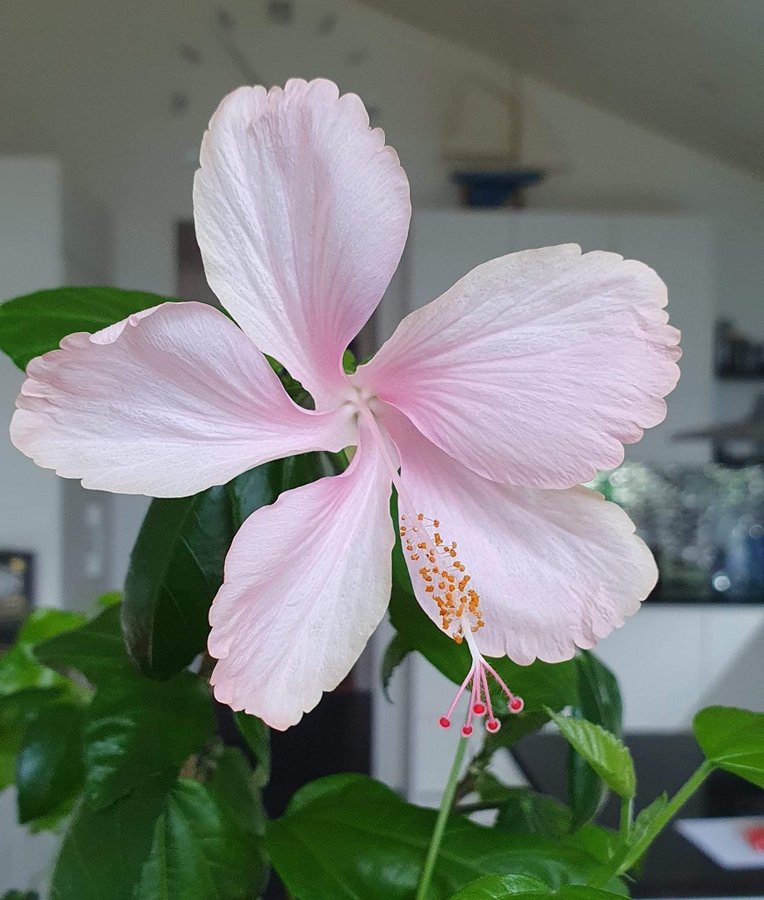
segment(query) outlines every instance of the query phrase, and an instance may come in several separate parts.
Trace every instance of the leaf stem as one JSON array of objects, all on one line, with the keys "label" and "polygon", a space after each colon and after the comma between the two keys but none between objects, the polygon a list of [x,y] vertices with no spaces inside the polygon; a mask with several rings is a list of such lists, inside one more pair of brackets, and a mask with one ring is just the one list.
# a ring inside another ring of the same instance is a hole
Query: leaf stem
[{"label": "leaf stem", "polygon": [[620,812],[620,834],[623,841],[628,840],[633,820],[634,799],[632,797],[628,799],[622,798]]},{"label": "leaf stem", "polygon": [[469,740],[460,736],[451,770],[444,791],[436,822],[429,846],[415,900],[425,900],[429,888],[440,847],[451,810],[459,774]]},{"label": "leaf stem", "polygon": [[690,777],[658,815],[653,820],[643,835],[630,847],[619,868],[617,874],[623,874],[636,863],[657,836],[665,827],[687,801],[700,787],[713,770],[714,766],[705,760],[698,769]]},{"label": "leaf stem", "polygon": [[700,787],[715,767],[710,761],[704,761],[660,812],[650,823],[647,829],[631,845],[627,844],[622,852],[617,853],[590,884],[591,887],[601,887],[609,882],[612,877],[623,875],[640,859],[658,835],[687,801]]}]

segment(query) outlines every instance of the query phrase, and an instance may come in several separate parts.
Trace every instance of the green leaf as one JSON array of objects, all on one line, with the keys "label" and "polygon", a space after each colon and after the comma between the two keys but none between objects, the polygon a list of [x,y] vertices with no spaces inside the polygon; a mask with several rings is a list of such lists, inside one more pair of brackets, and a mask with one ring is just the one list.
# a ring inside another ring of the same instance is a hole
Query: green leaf
[{"label": "green leaf", "polygon": [[26,823],[55,812],[69,803],[81,789],[84,780],[83,743],[83,708],[74,703],[59,703],[52,705],[30,721],[24,733],[16,764],[16,779],[19,823]]},{"label": "green leaf", "polygon": [[124,588],[122,623],[128,650],[145,675],[158,678],[167,678],[183,670],[205,647],[209,630],[208,617],[209,607],[223,580],[223,564],[234,534],[234,526],[229,489],[225,486],[212,488],[192,497],[152,500],[133,549]]},{"label": "green leaf", "polygon": [[468,885],[453,896],[452,900],[498,900],[520,894],[529,895],[527,894],[549,897],[550,893],[549,889],[544,883],[533,877],[518,875],[489,875],[480,878]]},{"label": "green leaf", "polygon": [[171,789],[164,809],[156,823],[151,849],[133,896],[135,900],[247,900],[259,895],[263,885],[263,860],[254,834],[238,828],[205,785],[182,778]]},{"label": "green leaf", "polygon": [[127,657],[120,626],[120,610],[118,604],[107,608],[95,618],[79,628],[56,636],[37,645],[34,649],[34,656],[45,665],[63,671],[79,670],[96,687],[102,680],[117,680],[123,675],[137,674],[137,670]]},{"label": "green leaf", "polygon": [[101,807],[113,802],[147,779],[168,771],[173,777],[185,760],[200,749],[214,732],[214,721],[206,681],[188,671],[162,682],[143,677],[128,656],[122,639],[119,605],[109,607],[84,626],[46,641],[36,647],[35,652],[46,664],[63,669],[77,669],[98,689],[87,711],[85,727],[86,794],[92,806]]},{"label": "green leaf", "polygon": [[507,876],[491,875],[477,880],[453,896],[450,900],[508,900],[542,900],[542,898],[558,898],[558,900],[611,900],[622,895],[582,885],[565,885],[558,891],[551,891],[543,884],[532,879],[528,881],[528,887],[524,886],[523,876]]},{"label": "green leaf", "polygon": [[135,674],[131,679],[125,675],[101,683],[88,711],[85,729],[86,794],[91,804],[97,808],[110,804],[150,777],[164,771],[176,773],[187,758],[199,750],[214,733],[214,721],[206,683],[193,673],[184,672],[167,681],[159,682]]},{"label": "green leaf", "polygon": [[693,726],[695,737],[707,759],[716,766],[739,776],[764,789],[764,714],[731,707],[714,706],[702,710],[694,717]]},{"label": "green leaf", "polygon": [[271,766],[270,731],[267,725],[258,717],[242,712],[236,712],[234,718],[237,726],[258,763],[258,779],[261,786],[265,786],[270,781]]},{"label": "green leaf", "polygon": [[[620,738],[622,731],[622,701],[617,680],[611,671],[591,653],[583,650],[576,658],[580,704],[574,709],[574,715],[600,725]],[[607,787],[589,764],[573,747],[569,747],[568,760],[568,797],[573,814],[572,827],[576,828],[595,817],[607,798]]]},{"label": "green leaf", "polygon": [[571,834],[573,819],[571,810],[556,799],[525,788],[506,788],[494,826],[508,833],[534,834],[557,840],[570,848],[576,848],[604,863],[610,858],[618,841],[618,833],[593,824],[585,824]]},{"label": "green leaf", "polygon": [[536,834],[551,838],[561,838],[569,833],[571,822],[571,812],[568,807],[551,797],[526,788],[510,788],[501,803],[495,826],[508,833]]},{"label": "green leaf", "polygon": [[144,782],[127,796],[104,809],[94,809],[86,803],[81,802],[62,844],[53,874],[50,894],[51,900],[134,900],[133,890],[141,875],[141,870],[152,848],[155,825],[165,806],[167,795],[175,779],[164,774]]},{"label": "green leaf", "polygon": [[24,643],[34,646],[45,640],[82,626],[87,619],[82,613],[52,608],[35,610],[26,619],[20,629],[17,638],[17,643]]},{"label": "green leaf", "polygon": [[384,696],[390,703],[389,686],[394,672],[410,653],[411,649],[404,640],[400,633],[396,633],[388,644],[384,654],[381,666],[381,679]]},{"label": "green leaf", "polygon": [[570,744],[592,767],[607,785],[621,797],[628,799],[634,796],[636,787],[636,778],[630,752],[620,740],[600,726],[583,719],[558,715],[549,708],[549,714],[559,728],[562,735]]},{"label": "green leaf", "polygon": [[218,760],[214,772],[207,783],[207,787],[225,815],[229,816],[234,826],[243,832],[260,837],[265,833],[266,816],[259,788],[259,781],[242,752],[236,748],[226,747]]},{"label": "green leaf", "polygon": [[21,746],[24,733],[29,724],[43,710],[62,699],[67,694],[64,687],[37,688],[33,687],[0,697],[0,791],[14,782],[16,773],[16,757]]},{"label": "green leaf", "polygon": [[20,629],[13,647],[0,657],[0,696],[7,695],[17,691],[36,687],[40,688],[65,685],[65,681],[53,671],[41,665],[34,655],[33,648],[42,641],[57,634],[65,632],[81,625],[85,620],[82,614],[55,609],[41,609],[33,612],[25,621]]},{"label": "green leaf", "polygon": [[0,697],[11,695],[16,692],[34,688],[63,687],[66,681],[55,672],[39,663],[34,654],[32,646],[26,644],[16,644],[0,657]]},{"label": "green leaf", "polygon": [[337,470],[328,454],[312,453],[268,463],[244,473],[222,487],[213,487],[192,497],[152,501],[133,550],[125,585],[122,607],[122,625],[130,654],[145,675],[156,678],[168,678],[184,669],[205,648],[209,631],[209,608],[223,580],[224,561],[236,531],[252,512],[275,501],[281,492],[311,482],[325,474],[332,474]]},{"label": "green leaf", "polygon": [[9,300],[0,306],[0,350],[7,354],[19,368],[24,369],[31,359],[57,348],[64,337],[75,332],[94,332],[124,319],[133,313],[167,302],[168,298],[143,292],[121,290],[109,287],[68,287],[41,291]]},{"label": "green leaf", "polygon": [[[437,812],[407,804],[385,786],[362,776],[346,775],[322,780],[299,792],[283,817],[268,824],[267,843],[273,864],[291,894],[304,900],[411,900],[419,880]],[[482,827],[462,817],[454,817],[448,822],[429,897],[434,900],[448,897],[481,875],[492,873],[533,876],[553,888],[569,883],[585,883],[600,866],[589,855],[547,839],[523,835],[506,835],[497,830]]]},{"label": "green leaf", "polygon": [[13,889],[5,892],[0,900],[39,900],[39,895],[36,891],[18,890]]}]

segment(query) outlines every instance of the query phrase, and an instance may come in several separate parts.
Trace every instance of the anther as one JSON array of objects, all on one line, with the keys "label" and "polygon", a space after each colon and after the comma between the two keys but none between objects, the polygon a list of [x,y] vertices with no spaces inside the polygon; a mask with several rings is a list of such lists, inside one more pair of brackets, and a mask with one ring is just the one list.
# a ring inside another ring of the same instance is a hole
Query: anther
[{"label": "anther", "polygon": [[468,737],[473,733],[473,729],[471,725],[464,725],[461,730],[464,737]]},{"label": "anther", "polygon": [[517,696],[513,696],[508,705],[509,710],[514,713],[518,713],[522,711],[524,707],[524,702],[521,698]]},{"label": "anther", "polygon": [[446,729],[450,728],[451,722],[446,716],[442,716],[439,720],[439,724],[441,728]]},{"label": "anther", "polygon": [[495,719],[489,719],[486,723],[486,729],[491,732],[494,733],[500,729],[501,725],[500,721]]},{"label": "anther", "polygon": [[481,703],[477,703],[473,705],[473,710],[474,714],[480,716],[484,714],[486,710],[485,705]]}]

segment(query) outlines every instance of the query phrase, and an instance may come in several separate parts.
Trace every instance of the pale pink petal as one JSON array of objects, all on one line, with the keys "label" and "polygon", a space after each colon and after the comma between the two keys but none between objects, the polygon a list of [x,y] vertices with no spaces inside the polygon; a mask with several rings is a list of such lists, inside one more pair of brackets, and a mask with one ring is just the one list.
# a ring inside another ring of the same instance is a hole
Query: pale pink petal
[{"label": "pale pink petal", "polygon": [[375,443],[362,433],[359,449],[346,472],[282,494],[274,504],[254,512],[238,532],[226,559],[225,580],[209,612],[212,628],[208,645],[210,654],[219,660],[211,677],[216,698],[236,710],[243,709],[264,719],[270,726],[282,730],[294,724],[346,676],[387,609],[391,584],[390,556],[395,539],[389,510],[390,474]]},{"label": "pale pink petal", "polygon": [[[657,581],[657,571],[650,550],[634,533],[634,527],[624,511],[595,492],[579,486],[564,490],[545,490],[500,484],[477,475],[434,446],[395,410],[384,417],[398,448],[402,465],[401,474],[405,494],[417,512],[439,521],[438,531],[446,544],[456,540],[457,558],[471,578],[469,586],[478,592],[485,625],[475,635],[478,648],[488,656],[508,656],[520,664],[529,664],[536,658],[553,663],[570,658],[577,647],[588,648],[623,623],[625,617],[635,612]],[[438,610],[418,572],[423,563],[407,560],[415,590],[425,612],[440,626]]]},{"label": "pale pink petal", "polygon": [[211,121],[202,146],[200,169],[195,176],[194,199],[196,231],[210,287],[262,351],[276,357],[313,395],[319,408],[347,389],[341,371],[341,354],[373,312],[398,264],[407,235],[410,216],[409,186],[395,151],[385,145],[382,130],[369,128],[368,114],[355,94],[339,95],[338,87],[328,80],[290,80],[284,88],[239,88],[223,101]]},{"label": "pale pink petal", "polygon": [[623,460],[623,444],[638,441],[646,428],[658,424],[666,414],[664,398],[678,381],[679,332],[667,324],[665,285],[649,267],[609,252],[582,254],[575,244],[511,254],[476,268],[437,300],[407,316],[373,360],[356,374],[358,383],[402,411],[436,444],[471,469],[494,480],[529,486],[561,488],[592,479],[596,471],[617,466]]},{"label": "pale pink petal", "polygon": [[189,495],[215,484],[222,484],[245,470],[272,459],[316,449],[337,451],[354,441],[354,428],[346,410],[320,414],[297,407],[289,398],[269,364],[245,334],[220,312],[202,303],[168,303],[143,312],[96,334],[76,333],[62,340],[60,348],[30,362],[11,425],[12,442],[41,467],[54,469],[64,477],[81,479],[85,487],[117,492],[162,497]]}]

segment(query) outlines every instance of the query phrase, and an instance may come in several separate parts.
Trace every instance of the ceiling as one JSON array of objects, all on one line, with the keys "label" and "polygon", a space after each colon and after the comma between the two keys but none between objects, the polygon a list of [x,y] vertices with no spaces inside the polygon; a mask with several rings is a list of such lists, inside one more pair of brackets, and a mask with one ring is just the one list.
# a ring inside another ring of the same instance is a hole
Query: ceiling
[{"label": "ceiling", "polygon": [[512,66],[603,108],[759,175],[764,176],[764,0],[531,0],[377,0],[362,0],[365,4]]}]

